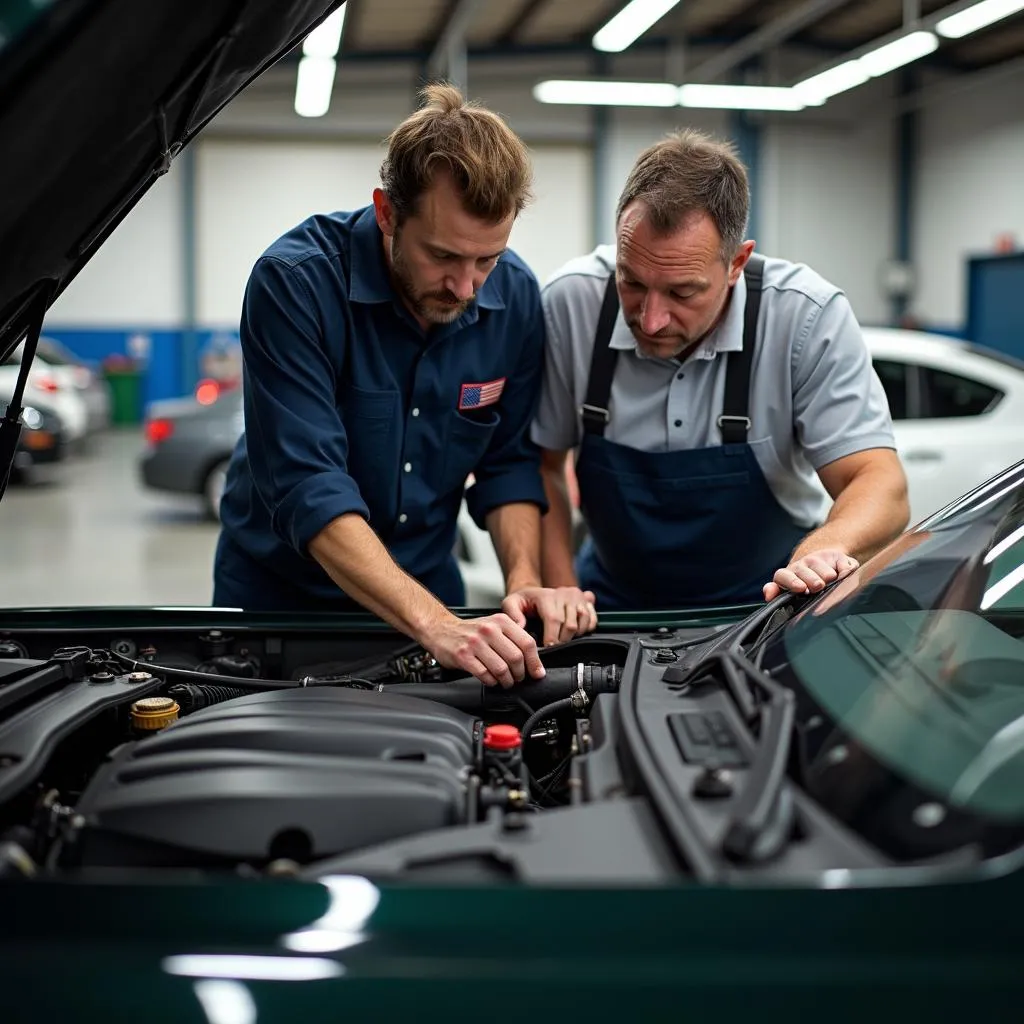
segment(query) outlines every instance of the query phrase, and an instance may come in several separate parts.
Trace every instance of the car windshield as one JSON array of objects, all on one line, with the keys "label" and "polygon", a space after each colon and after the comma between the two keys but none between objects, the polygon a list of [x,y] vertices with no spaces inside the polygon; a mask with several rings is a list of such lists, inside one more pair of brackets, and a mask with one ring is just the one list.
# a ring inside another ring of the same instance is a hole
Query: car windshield
[{"label": "car windshield", "polygon": [[941,854],[972,843],[990,853],[1024,838],[1024,463],[902,537],[797,615],[767,643],[762,664],[773,676],[793,688],[798,698],[798,780],[820,803],[895,857],[910,858]]}]

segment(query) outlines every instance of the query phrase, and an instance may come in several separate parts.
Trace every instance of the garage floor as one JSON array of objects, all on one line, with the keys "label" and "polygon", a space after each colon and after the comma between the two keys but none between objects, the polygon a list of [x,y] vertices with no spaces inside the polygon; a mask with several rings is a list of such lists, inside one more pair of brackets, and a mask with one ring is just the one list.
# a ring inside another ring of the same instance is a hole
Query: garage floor
[{"label": "garage floor", "polygon": [[[39,470],[36,482],[10,485],[0,505],[0,607],[57,607],[91,605],[138,606],[209,606],[212,598],[212,565],[219,527],[204,518],[199,500],[147,491],[138,483],[137,464],[146,442],[138,431],[115,431],[95,439],[88,453]],[[489,605],[488,597],[469,591],[467,604],[475,608]]]},{"label": "garage floor", "polygon": [[137,462],[145,444],[141,434],[134,430],[107,434],[96,439],[90,452],[40,472],[39,483],[10,486],[0,505],[0,534],[4,556],[0,560],[0,606],[155,605],[210,605],[212,560],[218,532],[215,523],[204,521],[198,501],[146,492],[137,481]]}]

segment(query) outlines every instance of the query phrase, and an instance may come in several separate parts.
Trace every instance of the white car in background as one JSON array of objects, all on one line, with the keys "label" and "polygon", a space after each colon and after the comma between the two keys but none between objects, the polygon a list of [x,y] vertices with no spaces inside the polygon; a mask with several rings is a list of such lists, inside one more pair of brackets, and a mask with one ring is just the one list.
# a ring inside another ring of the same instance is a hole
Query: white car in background
[{"label": "white car in background", "polygon": [[[863,328],[864,336],[889,402],[897,447],[908,481],[912,525],[944,507],[958,497],[1024,457],[1024,362],[947,336],[899,329]],[[504,592],[502,571],[488,534],[475,525],[464,506],[459,521],[458,559],[467,590],[467,603],[488,608],[499,604]]]},{"label": "white car in background", "polygon": [[[89,425],[89,409],[80,389],[75,386],[71,367],[62,367],[50,365],[37,355],[33,360],[26,385],[22,405],[26,407],[41,407],[50,409],[58,416],[64,427],[64,435],[68,444],[74,446],[85,438]],[[7,396],[13,395],[18,378],[22,349],[21,344],[0,366],[0,394]]]},{"label": "white car in background", "polygon": [[876,371],[888,397],[898,451],[908,479],[912,524],[917,523],[1024,456],[1024,362],[959,340],[932,334],[897,329],[865,328],[864,333]]}]

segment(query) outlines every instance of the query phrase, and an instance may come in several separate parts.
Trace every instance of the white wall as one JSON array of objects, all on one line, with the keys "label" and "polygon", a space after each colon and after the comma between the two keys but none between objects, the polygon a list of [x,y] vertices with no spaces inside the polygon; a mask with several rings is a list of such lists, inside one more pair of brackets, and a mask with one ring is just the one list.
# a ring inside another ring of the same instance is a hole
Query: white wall
[{"label": "white wall", "polygon": [[255,260],[281,234],[312,213],[357,208],[369,202],[372,189],[377,182],[381,153],[379,146],[320,142],[258,142],[201,140],[197,156],[197,302],[199,322],[209,326],[237,328],[245,284]]},{"label": "white wall", "polygon": [[966,261],[969,256],[992,251],[998,233],[1014,232],[1019,245],[1024,245],[1024,69],[1019,66],[1010,74],[993,77],[983,84],[929,101],[920,111],[920,144],[917,182],[918,210],[912,244],[919,284],[910,309],[925,324],[963,328],[966,318]]},{"label": "white wall", "polygon": [[614,241],[614,216],[619,194],[637,157],[644,149],[663,138],[668,133],[678,129],[693,128],[724,137],[728,127],[727,116],[717,111],[670,109],[616,109],[611,111],[609,118],[609,137],[607,143],[608,162],[605,169],[606,184],[598,243]]},{"label": "white wall", "polygon": [[181,171],[173,164],[171,171],[157,181],[56,301],[48,315],[47,325],[65,327],[144,328],[179,327],[182,319],[183,289],[181,191]]},{"label": "white wall", "polygon": [[[244,285],[254,260],[279,234],[311,212],[352,207],[370,201],[387,132],[415,105],[416,78],[411,72],[364,65],[342,69],[329,116],[314,122],[292,115],[293,73],[271,71],[216,118],[196,146],[198,313],[201,326],[236,328]],[[863,320],[882,321],[889,310],[877,284],[879,268],[891,252],[894,211],[891,143],[894,124],[870,95],[863,95],[859,107],[830,104],[821,111],[765,118],[758,194],[759,244],[763,251],[805,261],[845,288]],[[503,113],[534,149],[537,200],[516,227],[511,242],[543,279],[567,259],[610,237],[617,195],[638,152],[671,129],[688,125],[727,135],[729,116],[717,111],[631,109],[610,111],[598,240],[594,236],[596,182],[589,144],[594,116],[589,108],[544,106],[531,99],[530,82],[551,75],[581,74],[584,68],[538,65],[525,75],[521,67],[471,69],[471,95]],[[178,325],[183,317],[180,171],[172,171],[137,208],[56,307],[50,321],[67,326]]]},{"label": "white wall", "polygon": [[758,249],[767,254],[806,263],[845,291],[860,322],[881,323],[889,318],[889,305],[879,283],[881,267],[893,252],[896,209],[893,156],[894,127],[890,118],[882,117],[858,124],[793,121],[775,124],[764,133],[758,199]]},{"label": "white wall", "polygon": [[[198,314],[201,324],[220,328],[237,326],[245,284],[254,261],[278,236],[312,213],[358,208],[370,202],[373,188],[378,186],[383,147],[367,143],[213,140],[201,141],[197,155],[198,281]],[[589,151],[577,145],[542,144],[534,148],[535,199],[516,223],[509,244],[526,260],[541,280],[589,246],[592,197]]]}]

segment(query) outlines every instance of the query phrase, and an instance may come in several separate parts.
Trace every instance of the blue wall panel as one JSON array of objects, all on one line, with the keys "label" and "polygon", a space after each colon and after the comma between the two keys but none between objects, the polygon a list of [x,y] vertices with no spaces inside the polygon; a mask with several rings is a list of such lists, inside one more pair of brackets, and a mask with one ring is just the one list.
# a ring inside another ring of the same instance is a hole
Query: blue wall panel
[{"label": "blue wall panel", "polygon": [[131,356],[137,353],[140,340],[148,353],[142,363],[145,380],[143,399],[145,403],[179,396],[193,392],[196,381],[203,375],[202,359],[213,343],[221,345],[237,343],[237,332],[202,330],[195,331],[196,353],[185,359],[185,334],[184,330],[137,328],[133,329],[71,328],[45,326],[43,334],[62,343],[80,358],[98,366],[109,356]]},{"label": "blue wall panel", "polygon": [[1019,358],[1024,358],[1024,252],[1005,255],[971,258],[968,263],[968,318],[966,334],[971,341]]}]

